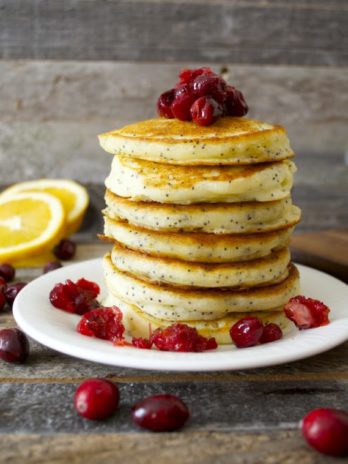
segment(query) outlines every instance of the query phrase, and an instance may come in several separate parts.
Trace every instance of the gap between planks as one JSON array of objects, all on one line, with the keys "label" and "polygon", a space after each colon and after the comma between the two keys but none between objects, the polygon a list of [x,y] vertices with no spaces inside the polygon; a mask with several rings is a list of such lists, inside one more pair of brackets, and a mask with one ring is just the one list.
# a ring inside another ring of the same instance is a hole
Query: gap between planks
[{"label": "gap between planks", "polygon": [[[123,376],[121,377],[109,375],[105,377],[109,380],[120,383],[174,383],[197,382],[205,382],[209,383],[220,382],[264,382],[305,381],[317,381],[321,380],[332,381],[348,380],[348,372],[329,372],[325,373],[318,373],[290,374],[268,374],[260,375],[256,374],[246,375],[231,374],[225,375],[220,375],[212,377],[206,374],[181,374],[165,375]],[[66,377],[58,378],[40,377],[28,378],[20,377],[16,378],[4,377],[0,377],[0,384],[9,383],[22,384],[20,383],[35,384],[70,384],[79,383],[90,377]]]}]

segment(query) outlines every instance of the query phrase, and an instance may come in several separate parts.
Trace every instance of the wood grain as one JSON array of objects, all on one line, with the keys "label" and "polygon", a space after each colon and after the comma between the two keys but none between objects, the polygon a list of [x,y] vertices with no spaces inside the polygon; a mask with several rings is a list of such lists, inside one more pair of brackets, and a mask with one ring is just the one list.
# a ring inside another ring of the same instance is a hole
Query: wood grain
[{"label": "wood grain", "polygon": [[287,2],[280,0],[270,2],[240,1],[165,1],[155,0],[121,1],[104,1],[62,0],[54,2],[42,0],[0,0],[0,57],[20,59],[118,60],[157,61],[191,60],[208,62],[221,61],[236,63],[257,63],[327,65],[348,65],[347,6],[344,2],[326,2],[322,0],[297,2]]},{"label": "wood grain", "polygon": [[309,464],[337,464],[337,459],[315,453],[306,446],[298,431],[280,431],[261,433],[192,432],[184,429],[182,432],[162,434],[120,434],[116,432],[108,434],[92,434],[74,435],[62,433],[57,435],[21,434],[11,434],[0,437],[0,459],[5,463],[11,464],[23,462],[27,464],[44,464],[48,463],[63,464],[70,462],[74,464],[108,464],[116,462],[139,464],[153,464],[155,456],[155,462],[159,464],[232,464],[290,464],[294,463]]},{"label": "wood grain", "polygon": [[307,264],[330,273],[340,278],[348,283],[348,230],[329,230],[320,233],[316,232],[300,234],[293,236],[292,241],[292,248],[294,258],[298,257],[303,264]]}]

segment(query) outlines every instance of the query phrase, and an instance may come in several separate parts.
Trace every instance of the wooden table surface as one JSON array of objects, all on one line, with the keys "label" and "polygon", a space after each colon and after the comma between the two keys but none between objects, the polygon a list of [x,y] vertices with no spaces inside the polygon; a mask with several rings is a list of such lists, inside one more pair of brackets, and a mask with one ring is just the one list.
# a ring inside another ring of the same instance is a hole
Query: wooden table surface
[{"label": "wooden table surface", "polygon": [[[153,372],[99,365],[62,355],[31,340],[31,356],[25,365],[17,365],[0,362],[0,463],[7,463],[115,463],[245,463],[302,463],[336,463],[340,461],[313,452],[305,444],[298,430],[298,423],[305,413],[316,407],[327,406],[348,409],[348,342],[323,354],[301,361],[274,367],[235,372],[183,373]],[[175,433],[157,434],[140,431],[130,421],[130,407],[136,401],[148,395],[167,392],[178,394],[189,406],[193,416],[182,431]],[[72,398],[77,385],[88,377],[106,377],[118,383],[121,393],[121,406],[117,413],[108,421],[94,422],[81,419],[73,409]],[[93,243],[79,245],[76,260],[101,256],[109,245]],[[29,281],[41,273],[37,268],[18,271],[18,278]],[[12,327],[14,323],[11,313],[0,313],[0,327]]]}]

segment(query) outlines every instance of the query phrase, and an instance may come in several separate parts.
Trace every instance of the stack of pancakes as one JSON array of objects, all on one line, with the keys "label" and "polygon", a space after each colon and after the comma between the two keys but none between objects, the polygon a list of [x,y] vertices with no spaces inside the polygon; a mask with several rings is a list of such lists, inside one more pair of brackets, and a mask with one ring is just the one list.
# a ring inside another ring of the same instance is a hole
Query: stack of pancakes
[{"label": "stack of pancakes", "polygon": [[113,249],[104,258],[105,277],[109,293],[107,304],[115,304],[120,307],[131,335],[147,337],[152,330],[179,322],[195,327],[203,336],[214,336],[218,343],[232,343],[228,332],[232,324],[246,315],[258,315],[265,323],[274,322],[285,328],[288,322],[283,313],[283,305],[293,296],[299,293],[299,277],[297,269],[290,261],[289,239],[295,225],[300,220],[300,210],[292,204],[290,192],[296,167],[290,159],[293,155],[285,130],[281,127],[243,118],[223,117],[210,127],[200,127],[191,122],[161,118],[140,122],[100,136],[101,147],[114,155],[111,171],[106,180],[106,200],[104,236],[113,242]]}]

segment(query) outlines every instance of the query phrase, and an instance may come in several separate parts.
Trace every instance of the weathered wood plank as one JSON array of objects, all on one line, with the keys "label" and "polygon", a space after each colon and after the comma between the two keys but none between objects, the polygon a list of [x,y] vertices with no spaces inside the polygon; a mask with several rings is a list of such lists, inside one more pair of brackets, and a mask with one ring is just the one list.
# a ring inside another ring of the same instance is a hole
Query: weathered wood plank
[{"label": "weathered wood plank", "polygon": [[348,65],[347,47],[348,43],[347,28],[348,8],[341,2],[306,1],[302,2],[285,2],[280,0],[269,2],[244,2],[237,0],[229,2],[179,1],[103,1],[63,0],[52,2],[41,0],[0,0],[0,58],[29,58],[87,60],[133,60],[170,61],[181,60],[226,61],[238,63],[277,63],[323,65]]},{"label": "weathered wood plank", "polygon": [[33,431],[37,433],[73,433],[130,432],[138,430],[131,421],[130,412],[131,406],[139,400],[147,396],[164,393],[177,395],[187,404],[193,414],[186,428],[189,431],[256,431],[296,429],[301,418],[310,410],[325,405],[345,410],[348,399],[348,381],[326,381],[304,382],[291,381],[271,383],[242,381],[236,382],[189,382],[159,383],[155,382],[137,383],[119,383],[121,401],[119,411],[107,421],[96,422],[84,420],[77,415],[73,406],[73,397],[77,384],[50,383],[42,384],[22,383],[0,383],[0,433],[29,433]]},{"label": "weathered wood plank", "polygon": [[140,464],[164,463],[169,464],[212,464],[292,464],[296,463],[307,464],[337,464],[337,459],[315,453],[306,446],[298,431],[278,431],[267,434],[253,433],[194,432],[190,431],[166,434],[119,434],[115,431],[107,435],[89,434],[77,435],[63,434],[53,435],[7,435],[0,437],[0,457],[2,461],[11,464],[22,462],[29,464],[41,464],[46,463],[65,464],[70,461],[76,464],[90,464],[94,463],[105,464],[117,462]]},{"label": "weathered wood plank", "polygon": [[[153,117],[156,113],[155,104],[158,93],[173,86],[178,72],[182,67],[196,65],[192,63],[144,63],[21,61],[0,61],[0,161],[6,160],[8,181],[48,174],[61,175],[73,172],[76,177],[91,182],[100,182],[107,172],[112,159],[98,147],[97,134],[137,120]],[[215,71],[227,70],[230,81],[243,90],[250,107],[250,116],[283,125],[287,128],[294,150],[300,155],[306,153],[343,156],[347,143],[348,72],[346,68],[316,68],[314,72],[312,67],[266,66],[246,66],[229,64],[228,66],[214,66]]]}]

